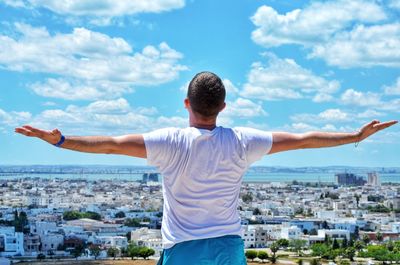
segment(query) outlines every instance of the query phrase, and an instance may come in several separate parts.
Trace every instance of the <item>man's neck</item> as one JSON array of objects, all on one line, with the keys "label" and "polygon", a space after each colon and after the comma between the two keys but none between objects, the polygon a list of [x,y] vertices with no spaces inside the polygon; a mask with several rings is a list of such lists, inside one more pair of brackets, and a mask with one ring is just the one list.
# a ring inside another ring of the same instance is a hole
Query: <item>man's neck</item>
[{"label": "man's neck", "polygon": [[192,114],[190,115],[189,116],[189,121],[190,127],[193,127],[201,129],[214,130],[212,129],[216,128],[216,118],[207,119],[203,119],[199,117],[195,117],[197,116]]},{"label": "man's neck", "polygon": [[216,124],[215,123],[211,124],[206,124],[196,123],[192,123],[191,121],[190,126],[190,127],[194,127],[200,129],[206,129],[211,131],[212,130],[215,128],[216,128]]}]

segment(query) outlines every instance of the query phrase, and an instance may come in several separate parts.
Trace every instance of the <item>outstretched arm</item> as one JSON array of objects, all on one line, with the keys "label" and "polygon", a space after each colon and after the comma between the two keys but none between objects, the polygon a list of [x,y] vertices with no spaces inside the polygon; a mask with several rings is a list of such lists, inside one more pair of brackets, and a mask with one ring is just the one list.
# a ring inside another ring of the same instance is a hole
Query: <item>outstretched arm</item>
[{"label": "outstretched arm", "polygon": [[[83,152],[93,153],[114,154],[119,154],[143,158],[147,157],[143,136],[139,134],[135,134],[131,135],[126,135],[113,137],[111,136],[66,136],[64,142],[60,147],[67,149]],[[45,141],[51,144],[55,144],[59,142],[61,138],[61,133],[57,128],[51,131],[41,130],[27,125],[16,128],[15,132],[31,137],[35,137]]]},{"label": "outstretched arm", "polygon": [[318,132],[310,132],[298,134],[283,132],[273,132],[273,144],[269,154],[285,151],[292,150],[310,148],[314,148],[331,147],[351,143],[359,142],[373,134],[397,123],[397,121],[380,122],[376,120],[374,120],[362,127],[359,131],[351,133]]}]

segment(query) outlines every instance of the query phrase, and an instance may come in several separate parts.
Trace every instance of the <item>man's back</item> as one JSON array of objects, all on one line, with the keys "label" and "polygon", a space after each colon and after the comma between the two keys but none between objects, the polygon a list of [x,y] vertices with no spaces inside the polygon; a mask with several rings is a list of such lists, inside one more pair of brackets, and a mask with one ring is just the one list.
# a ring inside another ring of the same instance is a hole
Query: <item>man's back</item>
[{"label": "man's back", "polygon": [[144,135],[148,159],[148,163],[157,167],[163,176],[164,210],[162,229],[164,247],[169,248],[179,242],[197,239],[217,237],[225,235],[240,235],[240,218],[237,210],[240,187],[243,175],[250,164],[259,159],[270,150],[272,142],[271,133],[247,128],[237,128],[233,129],[220,127],[209,130],[189,127],[184,129],[170,128],[158,130]]}]

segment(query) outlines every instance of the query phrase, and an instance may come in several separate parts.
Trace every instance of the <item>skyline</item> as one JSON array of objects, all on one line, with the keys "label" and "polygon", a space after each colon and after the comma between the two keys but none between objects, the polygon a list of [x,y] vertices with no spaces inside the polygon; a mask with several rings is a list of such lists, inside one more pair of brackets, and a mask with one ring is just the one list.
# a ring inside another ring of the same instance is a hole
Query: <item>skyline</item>
[{"label": "skyline", "polygon": [[[65,135],[79,135],[143,133],[154,129],[173,126],[184,127],[188,124],[183,102],[188,81],[198,72],[205,70],[213,71],[222,78],[227,89],[227,108],[221,114],[218,124],[224,126],[248,126],[268,130],[282,130],[296,132],[312,130],[337,131],[354,131],[367,121],[375,118],[383,120],[399,119],[400,105],[400,1],[344,1],[310,2],[240,1],[233,3],[226,1],[153,1],[151,5],[133,2],[89,1],[85,4],[27,0],[18,1],[0,0],[0,75],[3,91],[0,96],[0,164],[79,164],[146,165],[145,160],[114,156],[85,154],[58,149],[34,139],[25,138],[13,132],[15,126],[30,124],[46,129],[59,128]],[[396,125],[357,146],[351,145],[329,149],[297,151],[268,156],[254,165],[275,166],[325,166],[330,165],[399,167],[400,127]]]}]

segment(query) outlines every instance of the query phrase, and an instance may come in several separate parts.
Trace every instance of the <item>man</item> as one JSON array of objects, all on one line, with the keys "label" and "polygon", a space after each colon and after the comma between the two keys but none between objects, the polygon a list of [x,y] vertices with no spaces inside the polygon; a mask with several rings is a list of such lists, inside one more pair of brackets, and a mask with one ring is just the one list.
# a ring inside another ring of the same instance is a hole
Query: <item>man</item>
[{"label": "man", "polygon": [[380,130],[393,125],[398,121],[381,122],[373,121],[365,125],[358,132],[348,133],[313,132],[298,134],[283,132],[269,132],[247,128],[225,128],[216,126],[217,115],[225,108],[225,88],[220,78],[211,72],[203,72],[196,75],[189,84],[185,106],[189,113],[189,121],[190,127],[182,129],[176,128],[167,128],[144,134],[136,134],[113,137],[103,136],[72,136],[64,137],[58,129],[47,131],[25,126],[15,129],[16,132],[27,136],[36,137],[59,147],[83,152],[127,155],[147,159],[149,164],[157,167],[163,176],[163,193],[164,199],[162,229],[164,252],[158,264],[222,264],[227,265],[246,264],[243,248],[243,242],[240,237],[241,231],[240,219],[237,209],[242,177],[249,166],[266,155],[295,149],[329,147],[351,143],[357,143]]}]

